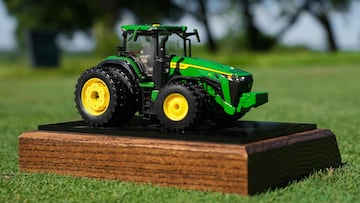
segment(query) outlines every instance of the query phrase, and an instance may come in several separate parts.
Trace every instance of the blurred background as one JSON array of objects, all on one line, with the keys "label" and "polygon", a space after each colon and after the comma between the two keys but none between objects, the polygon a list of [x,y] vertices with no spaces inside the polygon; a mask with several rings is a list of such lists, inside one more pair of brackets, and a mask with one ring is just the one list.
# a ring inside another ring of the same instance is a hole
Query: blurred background
[{"label": "blurred background", "polygon": [[68,53],[72,55],[85,53],[104,57],[111,54],[115,54],[115,48],[120,42],[121,31],[119,26],[123,24],[132,24],[136,23],[147,24],[158,22],[163,24],[186,25],[191,29],[198,28],[202,41],[199,47],[199,52],[213,54],[251,52],[271,52],[285,50],[303,50],[322,52],[355,51],[360,50],[360,1],[356,0],[225,0],[221,1],[213,0],[168,0],[146,1],[134,0],[130,1],[120,0],[97,0],[91,1],[75,0],[50,1],[46,0],[0,0],[0,54],[5,58],[22,57],[27,56],[31,66],[60,66],[61,56]]},{"label": "blurred background", "polygon": [[[360,0],[150,0],[4,0],[0,0],[0,116],[0,202],[150,202],[222,202],[248,202],[254,200],[258,202],[318,202],[359,202],[360,175],[360,133],[359,129],[360,101]],[[174,190],[166,190],[150,186],[146,187],[81,179],[63,178],[55,176],[25,174],[18,171],[18,135],[25,131],[37,129],[37,125],[80,120],[80,116],[75,107],[74,96],[75,85],[79,77],[85,70],[98,64],[108,55],[117,55],[116,47],[122,43],[120,25],[134,23],[150,24],[157,23],[188,26],[189,30],[198,29],[201,40],[200,44],[193,43],[192,56],[207,59],[240,68],[253,74],[254,78],[253,91],[264,91],[269,93],[269,103],[252,110],[244,116],[243,120],[307,123],[315,123],[320,128],[330,129],[336,134],[344,165],[340,169],[324,171],[291,186],[249,198],[224,194],[197,193]]]}]

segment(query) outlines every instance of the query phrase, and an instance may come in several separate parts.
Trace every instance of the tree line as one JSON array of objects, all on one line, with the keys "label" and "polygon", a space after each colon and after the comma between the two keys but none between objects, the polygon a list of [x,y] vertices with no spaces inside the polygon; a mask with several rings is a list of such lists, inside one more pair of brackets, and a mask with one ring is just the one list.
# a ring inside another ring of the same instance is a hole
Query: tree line
[{"label": "tree line", "polygon": [[[244,37],[245,42],[245,48],[256,51],[270,50],[286,33],[299,19],[302,14],[309,13],[322,29],[326,37],[327,50],[332,51],[338,51],[338,46],[334,32],[333,23],[330,17],[330,13],[335,12],[347,12],[351,4],[351,0],[224,0],[220,1],[214,0],[156,0],[152,1],[130,0],[93,0],[89,1],[83,0],[64,0],[60,1],[48,0],[4,0],[10,13],[16,17],[18,21],[18,26],[17,33],[19,37],[27,30],[37,30],[68,33],[78,30],[88,31],[95,27],[103,35],[110,36],[114,36],[113,27],[121,18],[123,12],[130,12],[135,17],[136,23],[146,23],[159,22],[164,19],[175,22],[180,19],[185,15],[189,15],[203,26],[206,33],[207,46],[210,51],[216,52],[219,46],[214,38],[212,30],[218,28],[211,28],[210,17],[214,15],[224,15],[230,10],[234,10],[237,14],[239,29]],[[280,11],[277,18],[285,21],[285,24],[276,34],[269,36],[255,23],[256,14],[254,11],[257,5],[268,3],[276,4]],[[103,42],[98,39],[98,44]],[[104,46],[108,46],[105,42]]]}]

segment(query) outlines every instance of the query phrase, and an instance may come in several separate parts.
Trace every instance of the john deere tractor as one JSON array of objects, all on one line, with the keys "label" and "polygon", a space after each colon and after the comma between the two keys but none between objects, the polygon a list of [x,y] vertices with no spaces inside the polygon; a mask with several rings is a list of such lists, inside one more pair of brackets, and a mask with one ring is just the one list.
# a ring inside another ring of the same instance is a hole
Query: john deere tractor
[{"label": "john deere tractor", "polygon": [[101,63],[83,73],[78,80],[75,92],[76,107],[87,124],[93,126],[121,126],[130,120],[137,112],[142,118],[159,124],[168,130],[180,131],[197,128],[204,120],[211,119],[216,122],[236,121],[251,109],[267,102],[268,96],[266,92],[251,92],[253,78],[251,74],[239,69],[207,60],[191,57],[191,38],[194,37],[200,42],[197,30],[187,32],[187,26],[165,26],[157,24],[151,25],[125,25],[121,26],[123,33],[123,45],[118,48],[118,55],[105,58]]}]

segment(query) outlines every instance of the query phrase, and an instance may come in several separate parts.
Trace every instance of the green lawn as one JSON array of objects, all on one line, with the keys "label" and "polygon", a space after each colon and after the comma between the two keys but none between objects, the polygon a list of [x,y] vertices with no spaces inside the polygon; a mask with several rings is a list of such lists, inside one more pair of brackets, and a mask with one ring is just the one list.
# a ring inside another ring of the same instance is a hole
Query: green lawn
[{"label": "green lawn", "polygon": [[83,178],[76,178],[46,174],[24,173],[18,171],[17,144],[17,138],[23,131],[36,129],[38,124],[52,123],[80,119],[74,107],[73,96],[74,87],[78,75],[86,68],[96,63],[96,58],[88,59],[84,57],[66,57],[61,70],[31,70],[23,59],[16,62],[0,61],[0,172],[0,202],[149,202],[256,202],[260,201],[265,202],[271,201],[278,202],[360,202],[360,135],[359,131],[360,101],[360,53],[354,53],[330,55],[306,53],[287,54],[253,55],[247,53],[245,58],[239,55],[237,60],[224,55],[215,57],[218,61],[222,61],[235,66],[241,63],[250,68],[246,69],[254,74],[254,91],[269,91],[269,103],[251,111],[243,118],[247,120],[304,122],[317,123],[319,128],[329,128],[336,134],[344,166],[335,170],[331,169],[317,172],[303,180],[292,183],[286,187],[249,197],[228,194],[182,190],[174,188],[164,188],[148,185],[139,185],[117,181],[102,181]]}]

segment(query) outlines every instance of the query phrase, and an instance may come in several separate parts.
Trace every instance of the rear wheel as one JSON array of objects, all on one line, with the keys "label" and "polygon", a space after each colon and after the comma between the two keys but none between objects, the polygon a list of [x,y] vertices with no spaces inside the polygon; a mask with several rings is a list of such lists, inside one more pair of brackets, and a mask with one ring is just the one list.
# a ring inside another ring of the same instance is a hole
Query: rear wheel
[{"label": "rear wheel", "polygon": [[175,84],[170,84],[164,87],[160,92],[155,103],[155,105],[157,116],[161,124],[166,128],[172,130],[183,130],[193,128],[197,126],[203,119],[202,114],[203,116],[202,102],[195,90],[188,86],[184,83],[179,83]]},{"label": "rear wheel", "polygon": [[132,119],[136,112],[141,108],[140,93],[140,89],[138,85],[133,78],[131,78],[130,74],[126,71],[117,67],[110,67],[109,69],[112,74],[116,79],[117,80],[118,94],[120,95],[118,101],[117,113],[115,115],[114,120],[118,123],[125,123]]},{"label": "rear wheel", "polygon": [[104,81],[102,79],[98,78],[92,78],[88,80],[87,80],[83,86],[81,92],[81,102],[85,111],[89,114],[95,116],[101,115],[104,114],[110,105],[110,91],[108,87]]},{"label": "rear wheel", "polygon": [[94,126],[111,125],[118,125],[130,120],[136,111],[134,103],[136,103],[135,96],[130,93],[129,85],[125,84],[124,79],[127,80],[126,74],[120,70],[112,68],[105,68],[97,67],[88,70],[81,75],[76,86],[75,97],[76,106],[80,114],[87,124]]}]

